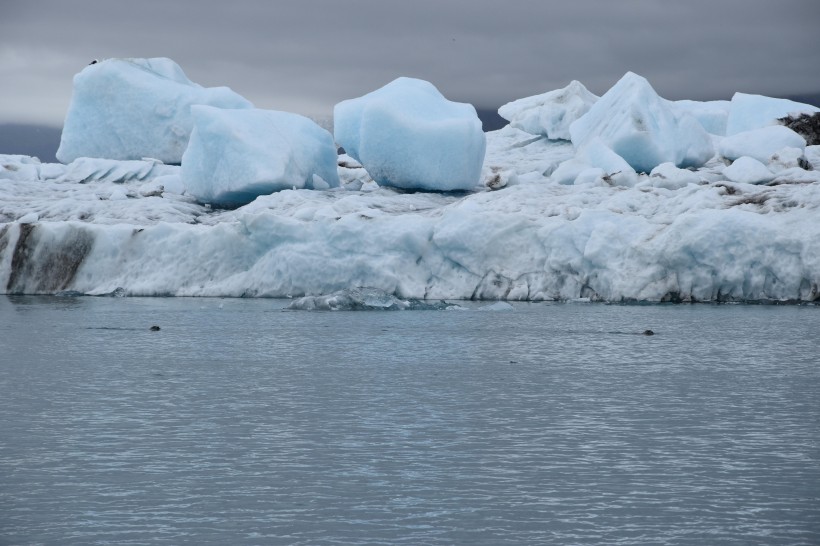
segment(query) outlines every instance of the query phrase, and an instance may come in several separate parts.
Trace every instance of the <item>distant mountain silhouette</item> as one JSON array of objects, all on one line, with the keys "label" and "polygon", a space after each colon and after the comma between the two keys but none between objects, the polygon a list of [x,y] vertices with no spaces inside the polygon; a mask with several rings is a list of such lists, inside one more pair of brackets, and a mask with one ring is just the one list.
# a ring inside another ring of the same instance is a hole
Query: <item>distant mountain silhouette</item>
[{"label": "distant mountain silhouette", "polygon": [[18,154],[38,157],[44,163],[48,162],[52,163],[57,161],[55,155],[60,143],[62,129],[58,127],[20,124],[0,124],[0,154]]}]

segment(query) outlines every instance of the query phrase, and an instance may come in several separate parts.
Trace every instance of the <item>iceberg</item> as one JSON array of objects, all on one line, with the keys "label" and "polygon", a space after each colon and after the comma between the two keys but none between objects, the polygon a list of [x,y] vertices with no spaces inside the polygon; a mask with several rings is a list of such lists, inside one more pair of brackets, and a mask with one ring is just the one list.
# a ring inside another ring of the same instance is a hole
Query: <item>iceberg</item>
[{"label": "iceberg", "polygon": [[65,121],[57,157],[62,163],[69,163],[81,157],[103,158],[121,160],[140,160],[144,158],[155,158],[165,163],[179,164],[186,148],[193,125],[190,109],[192,105],[201,104],[224,108],[252,108],[251,103],[226,87],[204,88],[190,81],[176,63],[166,58],[145,59],[110,59],[87,66],[74,77],[74,91]]},{"label": "iceberg", "polygon": [[701,167],[714,155],[714,149],[709,135],[700,123],[688,113],[675,111],[665,100],[658,96],[647,80],[630,72],[624,76],[592,106],[588,112],[570,125],[571,139],[576,148],[581,148],[595,138],[600,138],[609,148],[622,157],[638,172],[649,172],[660,163],[671,162],[678,167]]},{"label": "iceberg", "polygon": [[800,114],[813,114],[820,112],[820,108],[806,104],[793,101],[787,99],[775,98],[738,92],[733,95],[730,106],[727,122],[726,135],[730,136],[742,132],[777,124],[779,119]]},{"label": "iceberg", "polygon": [[509,121],[511,126],[535,135],[542,135],[549,139],[557,139],[570,140],[569,125],[585,114],[599,98],[588,90],[580,82],[573,80],[567,87],[542,94],[513,101],[506,104],[499,108],[498,112],[501,117]]},{"label": "iceberg", "polygon": [[326,189],[340,186],[337,168],[337,151],[330,133],[308,118],[293,113],[255,109],[233,110],[198,105],[191,107],[194,125],[189,144],[182,158],[181,174],[182,184],[188,193],[202,202],[219,206],[239,206],[249,203],[259,196],[290,188]]},{"label": "iceberg", "polygon": [[[635,77],[627,77],[620,90],[611,90],[570,127],[596,119],[596,131],[577,145],[509,127],[482,135],[482,162],[469,191],[407,191],[377,184],[353,155],[336,155],[330,135],[294,114],[195,105],[190,109],[198,120],[181,167],[153,159],[117,160],[82,157],[67,165],[42,163],[26,156],[0,155],[0,292],[8,294],[68,294],[135,296],[293,297],[293,309],[340,309],[441,308],[441,300],[671,302],[820,302],[820,146],[781,146],[768,156],[754,151],[772,137],[708,135],[693,116],[678,112]],[[669,158],[642,174],[613,145],[643,143],[652,157],[692,155],[671,146],[674,134],[685,140],[697,133],[725,147],[737,143],[743,153],[730,166],[722,156],[711,156],[704,165],[684,168]],[[355,124],[367,118],[381,131],[380,114],[358,112],[337,128],[340,135],[360,130],[362,138],[347,141],[351,152],[361,156],[370,124]],[[427,147],[448,126],[439,115],[430,123],[426,101],[416,132]],[[396,152],[394,164],[406,172],[430,159]],[[412,125],[411,102],[398,107],[387,108]],[[773,126],[758,135],[789,129]],[[408,145],[406,136],[387,135]],[[468,127],[459,117],[452,127]],[[636,119],[648,130],[636,131]],[[367,107],[356,101],[349,108]]]},{"label": "iceberg", "polygon": [[382,185],[413,190],[449,191],[474,189],[479,183],[486,147],[486,142],[481,123],[472,105],[448,101],[430,82],[409,78],[399,78],[381,88],[361,97],[340,102],[334,107],[334,133],[336,141],[351,157],[360,162],[375,182]]}]

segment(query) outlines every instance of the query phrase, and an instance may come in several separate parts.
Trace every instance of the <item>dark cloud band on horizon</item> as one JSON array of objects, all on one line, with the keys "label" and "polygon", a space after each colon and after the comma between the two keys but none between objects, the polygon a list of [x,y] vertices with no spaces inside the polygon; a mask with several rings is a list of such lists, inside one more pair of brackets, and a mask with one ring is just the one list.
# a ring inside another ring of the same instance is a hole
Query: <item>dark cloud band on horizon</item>
[{"label": "dark cloud band on horizon", "polygon": [[600,95],[628,69],[647,77],[660,94],[671,99],[730,98],[734,90],[782,96],[820,91],[818,66],[820,4],[814,0],[739,0],[670,2],[645,0],[584,0],[565,5],[528,0],[501,3],[482,0],[433,1],[311,0],[275,3],[258,0],[241,0],[231,3],[202,0],[194,4],[146,0],[136,5],[120,1],[7,0],[0,23],[0,72],[5,75],[0,91],[0,121],[61,121],[70,98],[72,76],[93,58],[167,56],[178,62],[192,80],[206,86],[227,85],[262,107],[327,116],[336,102],[366,93],[402,75],[431,80],[448,98],[471,102],[478,107],[495,108],[510,100],[555,89],[576,78]]}]

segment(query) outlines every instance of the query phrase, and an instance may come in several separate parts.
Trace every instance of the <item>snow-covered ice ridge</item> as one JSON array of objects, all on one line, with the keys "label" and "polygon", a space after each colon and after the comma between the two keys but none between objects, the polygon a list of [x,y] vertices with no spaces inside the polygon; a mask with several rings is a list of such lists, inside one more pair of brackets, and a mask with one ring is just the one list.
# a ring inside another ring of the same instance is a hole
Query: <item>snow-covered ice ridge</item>
[{"label": "snow-covered ice ridge", "polygon": [[[364,286],[404,299],[459,299],[647,301],[820,301],[820,146],[796,140],[777,119],[817,115],[814,107],[738,93],[732,101],[706,103],[657,101],[639,78],[629,74],[619,96],[593,97],[575,83],[570,91],[583,94],[584,105],[565,110],[578,118],[565,127],[574,139],[573,123],[585,119],[579,142],[554,138],[561,108],[544,95],[504,109],[530,132],[511,126],[487,134],[481,174],[473,189],[457,192],[416,191],[379,186],[359,163],[345,154],[338,158],[338,188],[332,175],[313,178],[230,210],[218,208],[195,198],[186,187],[181,167],[154,160],[77,159],[68,164],[42,164],[34,157],[0,155],[0,292],[11,294],[66,293],[136,295],[290,297],[324,295]],[[652,157],[663,161],[648,171],[631,163],[643,164]],[[546,115],[515,111],[519,108],[548,108]],[[686,150],[674,149],[675,141],[688,143]],[[571,93],[554,93],[550,96],[566,100]],[[594,106],[605,99],[610,111]],[[257,177],[265,169],[248,169]]]}]

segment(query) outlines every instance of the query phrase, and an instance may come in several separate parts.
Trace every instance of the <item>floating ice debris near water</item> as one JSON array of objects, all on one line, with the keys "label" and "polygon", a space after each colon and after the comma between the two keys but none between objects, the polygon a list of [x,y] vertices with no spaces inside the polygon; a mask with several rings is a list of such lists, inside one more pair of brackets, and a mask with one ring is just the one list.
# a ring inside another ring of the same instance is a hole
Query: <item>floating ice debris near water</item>
[{"label": "floating ice debris near water", "polygon": [[291,310],[306,310],[311,311],[315,310],[336,311],[365,311],[382,310],[387,311],[410,310],[446,310],[457,306],[441,301],[431,302],[415,299],[402,300],[379,289],[371,288],[354,288],[339,291],[328,295],[316,296],[306,296],[293,300],[286,309]]},{"label": "floating ice debris near water", "polygon": [[820,108],[806,104],[784,99],[741,93],[735,93],[732,98],[727,122],[726,135],[730,136],[742,132],[777,124],[779,119],[792,115],[820,113]]},{"label": "floating ice debris near water", "polygon": [[69,163],[81,157],[105,158],[123,160],[139,160],[145,157],[156,158],[166,163],[179,163],[185,150],[193,125],[190,109],[192,105],[203,104],[223,108],[252,108],[251,103],[226,87],[204,88],[190,81],[176,63],[166,58],[145,59],[109,59],[86,67],[74,77],[74,90],[66,118],[57,157],[62,163]]},{"label": "floating ice debris near water", "polygon": [[479,308],[478,311],[513,311],[514,307],[510,304],[506,302],[502,301],[498,301],[493,303]]},{"label": "floating ice debris near water", "polygon": [[330,133],[306,117],[291,113],[258,109],[230,110],[204,106],[192,106],[194,127],[188,148],[183,156],[181,174],[183,185],[188,193],[202,202],[222,206],[237,206],[249,203],[257,197],[286,189],[325,189],[339,186],[336,146]]},{"label": "floating ice debris near water", "polygon": [[718,146],[719,154],[731,161],[743,156],[752,157],[763,163],[768,162],[772,155],[785,147],[797,148],[803,151],[806,147],[806,142],[804,138],[789,128],[779,125],[775,125],[736,133],[723,139]]},{"label": "floating ice debris near water", "polygon": [[569,125],[585,114],[599,98],[587,90],[580,82],[573,80],[567,87],[538,95],[515,100],[500,107],[498,111],[499,115],[510,122],[510,126],[535,135],[541,135],[553,140],[557,139],[570,140]]},{"label": "floating ice debris near water", "polygon": [[629,72],[595,103],[586,114],[571,124],[570,129],[573,144],[580,150],[594,138],[598,138],[637,171],[649,173],[655,166],[670,161],[679,167],[699,167],[706,163],[714,154],[711,138],[701,124],[689,114],[672,108],[667,101],[658,96],[647,80],[636,74]]},{"label": "floating ice debris near water", "polygon": [[448,101],[430,82],[411,78],[399,78],[381,88],[361,97],[340,102],[334,107],[334,133],[336,141],[353,158],[361,163],[376,183],[406,189],[442,191],[467,190],[474,189],[479,183],[487,141],[473,105]]}]

